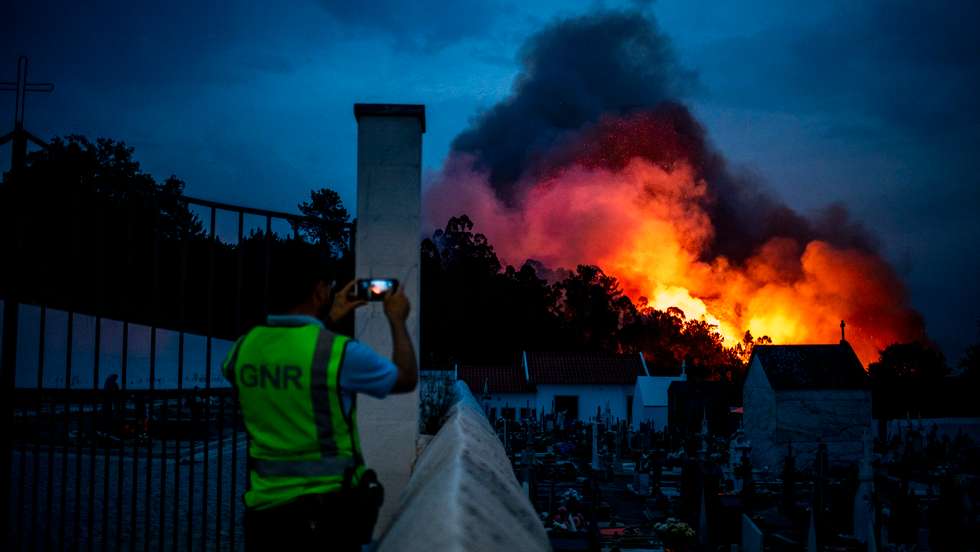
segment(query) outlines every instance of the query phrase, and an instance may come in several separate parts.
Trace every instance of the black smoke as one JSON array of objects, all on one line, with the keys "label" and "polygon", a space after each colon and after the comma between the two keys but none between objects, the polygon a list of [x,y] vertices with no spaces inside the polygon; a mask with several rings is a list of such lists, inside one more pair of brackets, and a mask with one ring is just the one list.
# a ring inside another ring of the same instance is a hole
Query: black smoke
[{"label": "black smoke", "polygon": [[597,121],[604,114],[620,115],[653,106],[677,96],[694,84],[695,76],[678,65],[667,37],[661,33],[653,21],[638,11],[611,12],[559,20],[530,37],[518,53],[522,70],[515,80],[511,95],[477,118],[473,126],[456,137],[451,149],[476,156],[477,168],[487,171],[492,184],[502,198],[511,203],[519,180],[536,167],[538,160],[569,134]]},{"label": "black smoke", "polygon": [[[520,201],[522,186],[533,183],[537,177],[586,158],[590,164],[619,169],[633,157],[643,157],[666,168],[682,158],[693,166],[712,192],[707,208],[712,216],[716,238],[706,257],[724,255],[737,262],[745,259],[773,236],[792,238],[803,243],[819,238],[840,247],[853,247],[868,251],[875,249],[875,239],[837,203],[812,216],[804,216],[770,194],[759,178],[731,170],[724,157],[711,146],[703,127],[680,100],[684,94],[698,85],[695,73],[678,63],[670,41],[650,16],[638,11],[605,11],[556,21],[529,38],[520,51],[521,72],[516,76],[511,95],[484,113],[452,142],[452,152],[471,155],[476,169],[485,172],[498,197],[511,207]],[[621,141],[609,126],[622,118],[648,118],[657,136],[621,135]]]}]

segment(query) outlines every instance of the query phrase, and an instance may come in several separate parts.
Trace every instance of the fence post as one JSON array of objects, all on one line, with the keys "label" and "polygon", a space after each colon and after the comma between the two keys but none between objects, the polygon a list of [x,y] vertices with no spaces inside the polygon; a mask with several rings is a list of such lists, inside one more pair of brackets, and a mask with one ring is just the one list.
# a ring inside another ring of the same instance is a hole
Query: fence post
[{"label": "fence post", "polygon": [[[8,270],[4,292],[3,327],[0,358],[0,408],[4,408],[3,417],[6,437],[0,437],[3,443],[0,455],[0,521],[4,541],[9,543],[12,535],[11,527],[12,467],[14,437],[16,368],[19,312],[18,289],[20,282],[20,270]],[[3,215],[8,246],[2,253],[6,267],[15,266],[20,262],[20,221],[16,211],[21,192],[19,185],[26,158],[26,142],[14,142],[12,156],[11,169],[7,176],[5,195],[6,208]],[[19,139],[23,129],[18,126],[15,130],[15,138]]]},{"label": "fence post", "polygon": [[2,503],[0,507],[0,514],[3,532],[3,538],[6,542],[11,535],[10,518],[11,513],[10,509],[12,492],[12,462],[14,433],[13,428],[15,411],[14,398],[19,304],[11,295],[4,297],[2,348],[2,358],[0,358],[0,371],[2,371],[2,396],[0,402],[3,406],[5,419],[4,427],[8,429],[3,433],[7,436],[2,438],[3,443],[2,456],[0,460],[0,497]]}]

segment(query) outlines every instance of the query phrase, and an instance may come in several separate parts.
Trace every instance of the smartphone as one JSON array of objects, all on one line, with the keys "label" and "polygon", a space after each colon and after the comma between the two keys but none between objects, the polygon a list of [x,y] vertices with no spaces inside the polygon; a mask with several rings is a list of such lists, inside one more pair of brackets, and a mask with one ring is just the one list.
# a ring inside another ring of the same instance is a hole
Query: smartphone
[{"label": "smartphone", "polygon": [[358,300],[377,301],[383,300],[386,294],[390,291],[397,289],[398,285],[398,280],[390,278],[370,278],[368,279],[358,279],[355,287],[354,298]]}]

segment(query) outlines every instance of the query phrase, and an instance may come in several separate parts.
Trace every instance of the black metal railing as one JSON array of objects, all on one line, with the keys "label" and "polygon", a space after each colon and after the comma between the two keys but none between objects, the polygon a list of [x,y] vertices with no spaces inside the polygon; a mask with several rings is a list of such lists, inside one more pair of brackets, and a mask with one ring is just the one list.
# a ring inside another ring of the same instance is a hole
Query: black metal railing
[{"label": "black metal railing", "polygon": [[119,203],[79,201],[85,205],[57,222],[59,230],[53,232],[48,221],[19,215],[32,193],[10,187],[5,195],[0,298],[3,302],[2,403],[8,423],[3,439],[4,510],[7,550],[233,550],[241,547],[241,497],[245,484],[245,437],[232,391],[221,379],[219,364],[234,338],[263,317],[269,305],[270,265],[274,246],[288,240],[302,241],[299,215],[233,205],[178,195],[164,198],[195,214],[194,225],[165,226],[156,197],[146,209],[126,209],[131,197]]}]

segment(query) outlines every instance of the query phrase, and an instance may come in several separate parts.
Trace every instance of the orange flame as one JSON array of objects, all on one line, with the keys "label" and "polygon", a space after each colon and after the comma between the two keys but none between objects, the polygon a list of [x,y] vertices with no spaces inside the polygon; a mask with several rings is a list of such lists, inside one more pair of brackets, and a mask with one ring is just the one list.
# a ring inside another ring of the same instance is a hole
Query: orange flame
[{"label": "orange flame", "polygon": [[712,200],[708,186],[686,162],[673,163],[669,170],[642,157],[633,157],[619,170],[573,162],[522,187],[525,191],[513,208],[502,203],[488,184],[485,175],[474,169],[472,159],[460,154],[452,155],[426,196],[427,219],[435,224],[465,212],[495,247],[502,260],[514,264],[532,258],[552,267],[573,267],[579,264],[595,264],[619,280],[625,293],[635,302],[644,296],[654,308],[679,307],[687,317],[714,323],[729,346],[739,342],[747,329],[754,336],[768,336],[776,343],[831,343],[839,340],[839,321],[847,320],[847,338],[864,364],[874,361],[885,346],[921,336],[921,320],[906,304],[903,286],[888,264],[872,253],[855,249],[844,249],[816,239],[803,244],[792,238],[773,236],[747,260],[737,264],[722,256],[707,257],[715,232],[707,207]]}]

